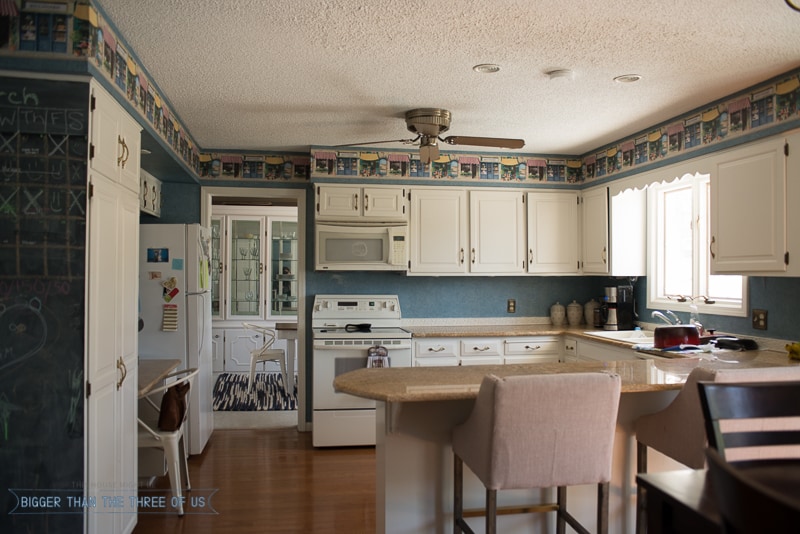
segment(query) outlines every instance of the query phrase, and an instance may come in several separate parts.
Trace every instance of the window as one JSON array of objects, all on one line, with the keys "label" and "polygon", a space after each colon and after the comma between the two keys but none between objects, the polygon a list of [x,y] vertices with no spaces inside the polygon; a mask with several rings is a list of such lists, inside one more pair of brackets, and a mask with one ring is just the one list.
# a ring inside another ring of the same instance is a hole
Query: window
[{"label": "window", "polygon": [[709,239],[710,193],[710,175],[697,173],[686,175],[669,183],[658,183],[650,185],[648,195],[648,267],[647,307],[689,312],[691,302],[697,305],[700,313],[737,316],[746,316],[747,302],[746,277],[735,275],[710,275]]}]

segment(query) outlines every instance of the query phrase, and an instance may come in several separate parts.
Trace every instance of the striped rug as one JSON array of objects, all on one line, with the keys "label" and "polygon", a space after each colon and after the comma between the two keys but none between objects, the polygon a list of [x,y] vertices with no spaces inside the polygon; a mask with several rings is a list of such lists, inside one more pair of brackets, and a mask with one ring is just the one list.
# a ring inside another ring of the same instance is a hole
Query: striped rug
[{"label": "striped rug", "polygon": [[214,385],[213,398],[213,410],[218,411],[274,411],[297,410],[296,389],[290,394],[286,394],[280,373],[262,373],[256,373],[254,388],[249,391],[249,373],[223,373],[219,375]]}]

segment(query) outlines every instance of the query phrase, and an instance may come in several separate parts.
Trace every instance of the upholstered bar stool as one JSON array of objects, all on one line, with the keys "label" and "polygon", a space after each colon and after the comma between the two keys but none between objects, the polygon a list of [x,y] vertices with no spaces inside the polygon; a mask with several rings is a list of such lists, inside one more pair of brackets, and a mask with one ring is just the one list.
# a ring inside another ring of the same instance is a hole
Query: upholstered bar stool
[{"label": "upholstered bar stool", "polygon": [[[635,423],[635,431],[637,443],[637,473],[647,473],[647,448],[652,448],[669,457],[693,469],[701,469],[705,467],[705,449],[707,445],[703,414],[700,402],[697,383],[701,381],[716,382],[743,382],[800,380],[800,366],[793,367],[746,368],[742,369],[718,370],[701,367],[697,367],[691,371],[683,387],[670,405],[658,412],[642,416]],[[645,522],[646,496],[642,488],[637,488],[637,507],[636,530],[639,534],[645,531]]]},{"label": "upholstered bar stool", "polygon": [[463,517],[463,463],[469,467],[486,488],[486,533],[496,533],[497,491],[507,489],[525,489],[557,487],[557,502],[546,506],[541,511],[557,511],[557,532],[563,533],[566,523],[582,534],[589,532],[566,509],[566,487],[571,485],[598,484],[597,532],[606,533],[608,526],[609,489],[614,437],[621,386],[620,376],[609,373],[569,373],[563,374],[516,376],[501,378],[491,375],[484,377],[469,419],[453,429],[452,445],[454,456],[454,533],[473,532]]}]

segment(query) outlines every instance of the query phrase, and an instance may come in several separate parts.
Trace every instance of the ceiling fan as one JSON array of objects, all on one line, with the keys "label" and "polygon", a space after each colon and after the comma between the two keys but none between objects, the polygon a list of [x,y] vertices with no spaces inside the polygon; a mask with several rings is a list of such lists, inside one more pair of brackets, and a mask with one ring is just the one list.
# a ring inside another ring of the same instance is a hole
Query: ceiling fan
[{"label": "ceiling fan", "polygon": [[366,145],[396,142],[407,144],[413,144],[419,142],[420,152],[420,159],[427,164],[439,157],[439,141],[452,145],[466,145],[498,148],[521,149],[525,143],[523,139],[458,136],[439,137],[441,134],[449,130],[451,117],[450,111],[437,108],[421,108],[409,110],[405,114],[406,128],[413,133],[418,134],[412,139],[403,139],[344,144],[336,147]]}]

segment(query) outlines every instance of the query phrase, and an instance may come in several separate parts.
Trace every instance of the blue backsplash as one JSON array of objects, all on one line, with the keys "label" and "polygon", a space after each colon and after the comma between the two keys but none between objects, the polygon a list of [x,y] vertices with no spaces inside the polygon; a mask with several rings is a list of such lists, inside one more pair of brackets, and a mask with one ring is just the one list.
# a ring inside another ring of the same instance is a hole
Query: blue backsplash
[{"label": "blue backsplash", "polygon": [[[557,302],[567,305],[574,299],[582,304],[603,294],[603,286],[613,284],[607,277],[416,277],[403,274],[379,272],[320,272],[310,273],[306,281],[310,304],[315,294],[398,294],[403,318],[427,318],[540,317],[549,316],[549,307]],[[516,299],[517,312],[513,315],[506,312],[507,299]]]}]

